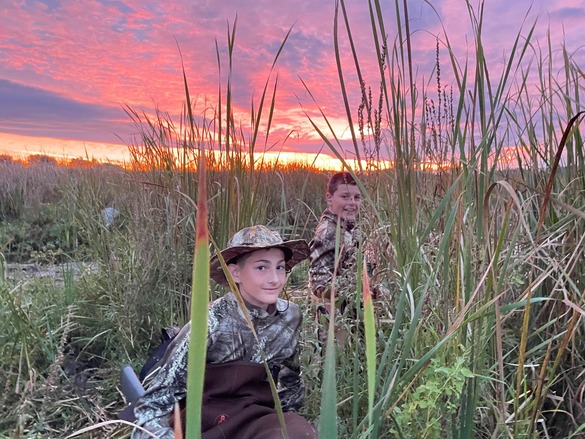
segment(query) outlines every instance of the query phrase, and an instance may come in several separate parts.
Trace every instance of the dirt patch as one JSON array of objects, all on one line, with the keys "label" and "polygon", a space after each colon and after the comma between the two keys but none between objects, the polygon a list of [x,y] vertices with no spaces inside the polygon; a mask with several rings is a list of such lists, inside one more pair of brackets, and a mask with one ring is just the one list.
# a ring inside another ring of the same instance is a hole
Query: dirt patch
[{"label": "dirt patch", "polygon": [[75,280],[87,274],[97,271],[97,264],[93,263],[70,262],[68,263],[52,265],[10,263],[6,264],[6,270],[5,277],[16,282],[24,282],[39,279],[51,279],[56,285],[63,285],[66,278]]}]

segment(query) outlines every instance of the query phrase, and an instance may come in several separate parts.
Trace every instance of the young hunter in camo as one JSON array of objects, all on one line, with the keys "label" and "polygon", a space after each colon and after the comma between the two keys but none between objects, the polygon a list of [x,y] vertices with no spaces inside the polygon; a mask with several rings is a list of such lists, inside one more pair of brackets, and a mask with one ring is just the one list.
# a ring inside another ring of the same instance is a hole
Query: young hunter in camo
[{"label": "young hunter in camo", "polygon": [[326,194],[327,208],[323,213],[315,232],[314,237],[310,243],[310,258],[309,281],[311,291],[318,298],[328,300],[330,296],[330,292],[336,260],[336,247],[337,225],[340,229],[339,260],[337,266],[335,291],[339,299],[338,303],[343,302],[343,294],[351,294],[355,289],[356,280],[355,280],[357,257],[357,252],[362,240],[361,230],[356,225],[362,200],[361,192],[353,176],[347,172],[340,172],[333,175],[328,181]]},{"label": "young hunter in camo", "polygon": [[351,174],[347,172],[340,172],[333,175],[328,182],[326,195],[327,207],[320,219],[313,238],[309,244],[310,248],[309,286],[312,293],[321,305],[318,309],[321,315],[329,313],[330,306],[331,288],[333,284],[333,275],[336,265],[336,247],[337,229],[339,225],[339,251],[335,280],[335,297],[336,307],[343,315],[346,309],[350,312],[349,317],[354,318],[357,289],[357,268],[358,250],[362,246],[368,275],[370,278],[373,298],[388,292],[380,283],[376,272],[377,262],[375,244],[372,239],[366,239],[358,223],[358,217],[362,200],[362,196],[359,187]]},{"label": "young hunter in camo", "polygon": [[[299,340],[302,317],[298,305],[279,298],[264,308],[245,304],[258,337],[254,337],[234,294],[230,292],[210,304],[208,313],[207,366],[203,403],[202,439],[229,438],[272,438],[281,437],[280,427],[265,374],[263,362],[265,358],[277,385],[290,439],[313,439],[318,436],[311,424],[295,413],[303,406],[304,390],[299,363]],[[136,424],[163,439],[175,438],[169,417],[176,402],[184,402],[186,396],[187,378],[187,361],[189,344],[190,324],[186,324],[169,346],[163,358],[145,380],[146,393],[139,400],[135,408]],[[235,235],[221,253],[227,264],[236,264],[239,257],[252,254],[260,250],[278,248],[284,253],[287,271],[308,256],[308,246],[304,240],[285,241],[276,233],[263,226],[252,226],[242,230]],[[250,392],[244,396],[237,394],[224,394],[217,397],[218,389],[225,388],[226,375],[242,388],[265,389],[262,394],[258,393],[258,400],[249,404]],[[216,255],[211,262],[211,278],[226,286],[227,280]],[[255,367],[261,378],[258,382],[237,383],[238,377],[246,374],[238,371],[249,370],[249,366]],[[211,408],[205,406],[221,399],[226,409],[225,414],[209,416]],[[228,373],[222,375],[213,383],[214,366],[227,367]],[[137,428],[133,431],[132,439],[143,439],[153,437]],[[214,397],[206,398],[206,393]],[[230,412],[230,406],[236,413]]]},{"label": "young hunter in camo", "polygon": [[360,230],[355,223],[343,219],[326,208],[321,217],[313,238],[310,243],[310,258],[311,262],[309,270],[309,285],[312,292],[317,298],[329,299],[335,262],[335,252],[338,220],[340,223],[340,251],[336,277],[336,295],[355,287],[356,282],[355,277],[356,273],[357,253],[362,237]]}]

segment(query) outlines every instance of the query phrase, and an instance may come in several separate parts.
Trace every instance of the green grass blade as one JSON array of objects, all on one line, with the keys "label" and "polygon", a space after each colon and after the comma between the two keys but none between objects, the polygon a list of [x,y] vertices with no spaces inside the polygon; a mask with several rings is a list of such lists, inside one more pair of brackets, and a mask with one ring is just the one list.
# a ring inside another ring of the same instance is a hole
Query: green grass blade
[{"label": "green grass blade", "polygon": [[[210,273],[209,262],[210,258],[207,205],[207,193],[206,172],[205,151],[203,148],[200,152],[199,170],[198,168],[199,178],[195,241],[192,288],[191,293],[190,318],[191,326],[188,352],[187,409],[186,439],[199,439],[201,435],[201,426],[202,398],[206,363],[207,339],[207,324],[209,297],[209,285]],[[183,71],[189,116],[192,132],[194,127],[186,77]]]},{"label": "green grass blade", "polygon": [[353,121],[351,108],[349,103],[348,90],[345,83],[341,61],[339,42],[338,22],[339,20],[338,16],[339,10],[339,2],[337,2],[335,8],[334,31],[334,49],[338,75],[347,118],[358,165],[359,169],[362,170],[361,157],[360,150],[358,144]]},{"label": "green grass blade", "polygon": [[364,308],[364,320],[365,332],[366,354],[368,389],[368,414],[370,427],[374,427],[374,404],[376,389],[376,337],[374,315],[374,309],[367,269],[366,261],[364,260],[363,264],[362,277]]},{"label": "green grass blade", "polygon": [[335,325],[336,306],[335,305],[335,282],[338,269],[339,257],[342,249],[340,247],[340,229],[341,221],[338,221],[336,230],[335,263],[331,284],[331,290],[328,329],[327,336],[324,369],[322,390],[321,409],[319,425],[319,437],[322,439],[337,439],[338,435],[337,428],[337,395],[336,364]]}]

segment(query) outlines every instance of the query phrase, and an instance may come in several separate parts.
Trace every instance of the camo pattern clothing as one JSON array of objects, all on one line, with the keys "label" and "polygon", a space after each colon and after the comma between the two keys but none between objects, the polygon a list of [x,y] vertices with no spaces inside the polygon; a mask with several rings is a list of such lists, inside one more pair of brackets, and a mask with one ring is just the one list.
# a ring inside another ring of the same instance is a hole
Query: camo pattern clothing
[{"label": "camo pattern clothing", "polygon": [[[220,364],[235,361],[246,361],[259,364],[263,362],[263,352],[273,374],[278,380],[279,395],[283,411],[297,411],[303,406],[304,388],[300,375],[299,354],[299,337],[302,317],[299,308],[296,304],[280,299],[266,311],[248,304],[247,307],[258,337],[259,344],[249,328],[243,313],[233,293],[230,292],[210,304],[208,316],[207,364]],[[164,356],[147,378],[145,384],[146,392],[139,400],[135,408],[136,424],[163,439],[172,439],[175,435],[169,425],[169,415],[173,409],[175,402],[183,400],[186,396],[187,376],[187,363],[190,329],[190,324],[187,324],[169,346]],[[153,437],[135,428],[131,439],[144,439]]]},{"label": "camo pattern clothing", "polygon": [[336,277],[336,292],[352,289],[355,284],[355,267],[357,263],[357,250],[362,239],[361,232],[354,222],[350,222],[340,218],[328,209],[323,212],[316,230],[314,237],[309,244],[310,252],[309,286],[313,294],[319,298],[329,298],[335,262],[335,252],[338,217],[340,222],[340,257]]}]

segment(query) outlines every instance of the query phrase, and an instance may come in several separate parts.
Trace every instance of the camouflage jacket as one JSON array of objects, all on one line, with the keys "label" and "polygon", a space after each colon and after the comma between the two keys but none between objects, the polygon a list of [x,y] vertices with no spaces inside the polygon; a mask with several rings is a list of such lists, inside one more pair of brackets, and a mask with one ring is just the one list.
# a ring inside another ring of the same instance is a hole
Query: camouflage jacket
[{"label": "camouflage jacket", "polygon": [[[309,286],[314,295],[318,297],[327,296],[332,280],[335,262],[336,232],[338,217],[327,208],[321,217],[313,238],[309,244],[310,250]],[[355,277],[355,267],[357,260],[357,250],[362,239],[359,228],[354,223],[340,219],[340,258],[336,277],[338,286],[348,283],[355,284],[355,279],[350,279],[351,276]]]},{"label": "camouflage jacket", "polygon": [[[262,363],[264,354],[271,370],[278,380],[279,395],[284,411],[297,411],[303,405],[304,387],[300,377],[299,354],[299,338],[301,323],[301,314],[297,305],[279,298],[277,303],[266,311],[249,305],[247,307],[258,337],[258,344],[248,326],[234,294],[230,292],[210,304],[208,316],[207,364],[217,364],[235,361],[248,361],[254,363]],[[139,400],[135,408],[136,424],[164,439],[174,438],[173,430],[169,427],[168,419],[175,403],[186,397],[187,362],[189,342],[190,324],[187,324],[169,346],[164,356],[145,380],[146,393]],[[151,436],[135,428],[131,439],[144,439]]]}]

